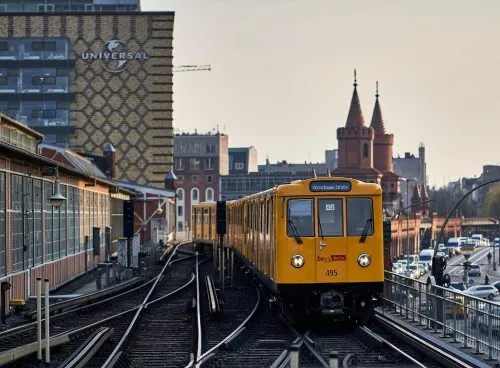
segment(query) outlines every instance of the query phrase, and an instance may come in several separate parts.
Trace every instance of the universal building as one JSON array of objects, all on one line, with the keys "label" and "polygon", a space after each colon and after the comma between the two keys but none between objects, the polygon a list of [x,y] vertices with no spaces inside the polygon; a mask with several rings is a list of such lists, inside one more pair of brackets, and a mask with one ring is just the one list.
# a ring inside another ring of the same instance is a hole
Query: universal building
[{"label": "universal building", "polygon": [[73,148],[77,151],[101,155],[105,143],[111,143],[116,149],[117,179],[144,185],[163,187],[165,173],[172,169],[172,47],[174,12],[140,12],[139,0],[88,0],[12,1],[0,0],[0,10],[5,12],[0,17],[0,110],[45,135],[46,142]]}]

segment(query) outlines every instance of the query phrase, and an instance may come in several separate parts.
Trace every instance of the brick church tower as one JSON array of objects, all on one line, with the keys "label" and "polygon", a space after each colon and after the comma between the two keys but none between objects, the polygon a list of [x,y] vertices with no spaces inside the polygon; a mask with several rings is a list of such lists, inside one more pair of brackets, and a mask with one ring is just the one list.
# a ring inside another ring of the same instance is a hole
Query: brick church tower
[{"label": "brick church tower", "polygon": [[398,176],[393,173],[392,154],[392,147],[394,138],[392,134],[386,134],[378,97],[378,82],[377,87],[376,100],[371,123],[369,127],[365,125],[357,90],[356,70],[354,76],[354,88],[347,120],[345,126],[337,129],[337,133],[339,157],[338,166],[332,173],[333,176],[341,176],[354,178],[366,182],[372,182],[381,185],[383,192],[383,202],[384,210],[388,213],[393,213],[399,196],[399,183]]},{"label": "brick church tower", "polygon": [[376,99],[370,126],[374,129],[375,134],[374,141],[374,168],[382,172],[383,176],[381,182],[381,186],[383,190],[383,208],[389,213],[394,213],[398,197],[400,192],[399,185],[399,176],[393,172],[393,161],[392,163],[393,151],[394,135],[386,133],[382,114],[379,101],[378,82],[377,80],[376,87]]}]

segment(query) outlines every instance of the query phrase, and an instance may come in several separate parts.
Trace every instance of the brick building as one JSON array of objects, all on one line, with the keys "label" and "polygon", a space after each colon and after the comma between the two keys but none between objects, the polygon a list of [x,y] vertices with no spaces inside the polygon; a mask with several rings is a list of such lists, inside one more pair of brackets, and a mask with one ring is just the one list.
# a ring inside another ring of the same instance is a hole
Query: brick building
[{"label": "brick building", "polygon": [[331,175],[350,177],[367,182],[379,183],[383,190],[383,207],[389,213],[394,213],[400,194],[399,177],[393,172],[392,149],[394,139],[393,135],[386,133],[379,101],[378,86],[377,87],[376,99],[370,126],[365,126],[365,124],[357,91],[357,82],[355,76],[353,95],[345,127],[337,128],[338,150],[338,166]]},{"label": "brick building", "polygon": [[174,135],[174,140],[175,172],[177,176],[176,190],[177,210],[177,230],[184,231],[186,226],[190,226],[191,220],[191,208],[193,204],[208,201],[217,201],[220,197],[220,179],[222,175],[228,175],[229,169],[228,136],[222,133],[210,134],[212,133],[202,134],[196,133],[184,133]]},{"label": "brick building", "polygon": [[172,111],[172,51],[174,12],[136,12],[140,9],[138,0],[109,0],[104,1],[56,0],[50,2],[30,0],[20,1],[8,0],[0,17],[0,110],[44,134],[46,143],[68,146],[79,152],[102,154],[102,147],[109,142],[115,147],[117,159],[116,176],[119,180],[163,188],[165,173],[172,169],[173,156]]},{"label": "brick building", "polygon": [[[38,145],[44,136],[28,127],[0,114],[0,282],[8,282],[11,286],[8,296],[11,299],[27,299],[29,295],[35,295],[35,282],[37,277],[48,278],[52,289],[95,267],[97,263],[108,259],[118,240],[124,234],[120,230],[123,219],[123,200],[131,199],[135,193],[118,186],[106,179],[105,175],[83,158],[75,155],[73,163],[48,158],[38,153]],[[64,197],[58,201],[53,201],[55,194],[60,194]]]}]

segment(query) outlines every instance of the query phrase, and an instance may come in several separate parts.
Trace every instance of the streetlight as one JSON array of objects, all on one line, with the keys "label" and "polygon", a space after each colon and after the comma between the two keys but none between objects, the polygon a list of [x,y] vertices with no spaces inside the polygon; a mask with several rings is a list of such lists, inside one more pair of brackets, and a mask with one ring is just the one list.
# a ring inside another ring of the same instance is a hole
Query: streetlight
[{"label": "streetlight", "polygon": [[[409,259],[409,252],[410,248],[409,243],[409,213],[407,209],[406,214],[406,221],[407,219],[406,230],[407,236],[406,243],[406,247],[407,267],[407,272],[409,269],[409,264],[410,266]],[[415,178],[409,178],[411,179],[401,177],[400,180],[405,181],[406,183],[406,191],[407,205],[409,202],[409,183],[411,182],[415,182],[418,180]]]}]

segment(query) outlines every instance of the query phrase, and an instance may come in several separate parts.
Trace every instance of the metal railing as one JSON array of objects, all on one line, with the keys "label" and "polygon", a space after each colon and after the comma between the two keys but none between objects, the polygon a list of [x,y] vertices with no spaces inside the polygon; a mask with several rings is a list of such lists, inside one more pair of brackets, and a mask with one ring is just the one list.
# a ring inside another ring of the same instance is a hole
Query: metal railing
[{"label": "metal railing", "polygon": [[500,359],[500,303],[481,298],[473,297],[452,289],[442,287],[385,271],[383,308],[384,313],[393,312],[406,319],[444,338],[449,338],[451,342],[459,344],[462,348],[467,349],[472,353],[487,355],[489,359]]}]

